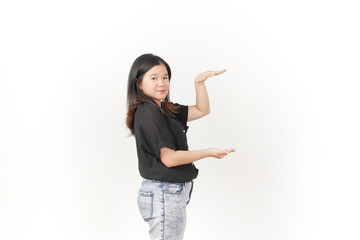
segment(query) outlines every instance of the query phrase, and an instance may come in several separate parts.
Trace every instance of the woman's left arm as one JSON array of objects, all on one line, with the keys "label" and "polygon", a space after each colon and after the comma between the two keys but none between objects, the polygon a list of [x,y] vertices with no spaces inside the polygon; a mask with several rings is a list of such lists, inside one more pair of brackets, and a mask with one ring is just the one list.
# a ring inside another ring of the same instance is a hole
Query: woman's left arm
[{"label": "woman's left arm", "polygon": [[192,105],[188,107],[188,117],[187,122],[198,119],[210,113],[210,110],[209,99],[206,87],[205,82],[208,78],[213,76],[218,75],[226,71],[226,69],[219,71],[210,71],[210,70],[199,74],[195,77],[196,99],[196,105]]}]

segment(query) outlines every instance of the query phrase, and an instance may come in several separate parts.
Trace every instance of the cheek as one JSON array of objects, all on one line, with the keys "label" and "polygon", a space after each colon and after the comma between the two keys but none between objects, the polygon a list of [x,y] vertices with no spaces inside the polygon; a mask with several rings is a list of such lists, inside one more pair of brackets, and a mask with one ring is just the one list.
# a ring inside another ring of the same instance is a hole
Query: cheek
[{"label": "cheek", "polygon": [[156,90],[156,84],[155,84],[151,82],[144,82],[142,86],[142,90],[145,92],[150,92],[154,90],[155,88]]}]

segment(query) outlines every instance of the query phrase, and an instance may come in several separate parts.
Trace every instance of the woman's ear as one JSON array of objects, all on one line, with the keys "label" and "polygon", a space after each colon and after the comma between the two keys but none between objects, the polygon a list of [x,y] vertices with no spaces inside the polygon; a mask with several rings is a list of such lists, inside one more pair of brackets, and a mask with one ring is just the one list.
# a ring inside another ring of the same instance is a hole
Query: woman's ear
[{"label": "woman's ear", "polygon": [[138,88],[142,90],[142,82],[139,83],[139,79],[137,77],[136,82],[136,84]]}]

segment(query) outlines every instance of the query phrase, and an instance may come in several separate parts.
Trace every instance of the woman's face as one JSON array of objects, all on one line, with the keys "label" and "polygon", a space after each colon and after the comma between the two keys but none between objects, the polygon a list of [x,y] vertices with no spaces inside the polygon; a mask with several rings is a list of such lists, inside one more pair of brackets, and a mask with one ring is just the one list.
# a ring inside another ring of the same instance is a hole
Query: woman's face
[{"label": "woman's face", "polygon": [[150,97],[160,106],[161,106],[161,101],[159,100],[165,99],[168,93],[169,87],[169,79],[167,70],[165,66],[166,65],[160,64],[162,65],[157,65],[153,67],[148,71],[145,74],[142,81],[139,86],[146,95]]}]

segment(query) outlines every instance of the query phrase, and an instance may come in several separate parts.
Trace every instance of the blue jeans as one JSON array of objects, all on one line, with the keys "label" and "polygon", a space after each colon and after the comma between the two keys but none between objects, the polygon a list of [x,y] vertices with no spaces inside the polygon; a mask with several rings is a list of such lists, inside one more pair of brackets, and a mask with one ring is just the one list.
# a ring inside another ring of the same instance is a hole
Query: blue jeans
[{"label": "blue jeans", "polygon": [[183,239],[186,221],[186,207],[190,201],[193,185],[193,181],[181,183],[173,183],[154,180],[143,179],[141,186],[138,192],[137,202],[142,218],[148,223],[150,228],[149,233],[151,240],[179,240]]}]

